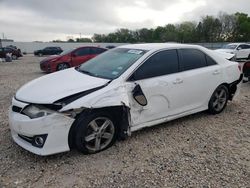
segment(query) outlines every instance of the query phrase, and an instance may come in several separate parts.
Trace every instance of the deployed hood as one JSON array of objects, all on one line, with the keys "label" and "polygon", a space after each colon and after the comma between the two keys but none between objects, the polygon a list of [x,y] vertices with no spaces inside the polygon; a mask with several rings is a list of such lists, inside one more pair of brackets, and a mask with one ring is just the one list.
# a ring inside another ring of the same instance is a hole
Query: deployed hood
[{"label": "deployed hood", "polygon": [[71,68],[66,70],[58,72],[43,76],[30,82],[26,84],[17,91],[16,95],[16,99],[26,102],[38,104],[51,104],[58,100],[74,94],[95,88],[102,86],[108,83],[110,80],[95,77],[87,75],[83,73],[79,72],[73,68]]}]

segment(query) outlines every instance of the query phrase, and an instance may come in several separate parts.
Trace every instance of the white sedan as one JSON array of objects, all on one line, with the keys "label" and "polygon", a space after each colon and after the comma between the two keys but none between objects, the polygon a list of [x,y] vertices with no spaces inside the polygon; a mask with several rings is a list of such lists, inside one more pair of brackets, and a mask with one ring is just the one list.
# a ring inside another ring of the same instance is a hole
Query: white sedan
[{"label": "white sedan", "polygon": [[98,152],[108,148],[118,139],[124,139],[134,131],[202,111],[206,110],[213,114],[221,113],[226,106],[228,100],[232,100],[242,77],[237,63],[226,60],[215,52],[199,46],[179,44],[138,44],[123,46],[110,50],[76,68],[72,68],[35,79],[18,90],[12,101],[12,105],[9,111],[9,121],[12,137],[17,144],[33,153],[40,155],[49,155],[70,150],[74,148],[86,154]]},{"label": "white sedan", "polygon": [[224,52],[228,53],[235,54],[237,60],[238,59],[250,59],[250,44],[242,43],[232,43],[228,44],[224,46],[220,49],[215,50],[219,52]]}]

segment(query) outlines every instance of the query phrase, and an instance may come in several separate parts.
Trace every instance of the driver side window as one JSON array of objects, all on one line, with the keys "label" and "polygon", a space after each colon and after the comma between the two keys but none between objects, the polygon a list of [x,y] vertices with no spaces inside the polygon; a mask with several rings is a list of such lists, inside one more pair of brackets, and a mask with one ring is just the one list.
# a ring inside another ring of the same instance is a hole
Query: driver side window
[{"label": "driver side window", "polygon": [[157,53],[152,56],[141,65],[134,73],[130,79],[131,80],[140,80],[154,77],[166,75],[178,72],[178,59],[177,50],[166,50]]}]

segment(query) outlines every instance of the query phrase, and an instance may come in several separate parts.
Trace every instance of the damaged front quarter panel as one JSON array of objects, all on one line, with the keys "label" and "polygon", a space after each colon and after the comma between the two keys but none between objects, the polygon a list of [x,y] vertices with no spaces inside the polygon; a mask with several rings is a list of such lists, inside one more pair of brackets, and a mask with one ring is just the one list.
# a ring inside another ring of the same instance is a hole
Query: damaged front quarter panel
[{"label": "damaged front quarter panel", "polygon": [[91,112],[96,111],[102,110],[107,111],[112,114],[113,114],[115,118],[119,121],[119,132],[118,139],[124,140],[122,139],[124,139],[131,134],[130,131],[130,127],[131,123],[130,119],[130,107],[127,88],[126,85],[122,85],[124,86],[114,87],[104,88],[85,96],[74,101],[64,106],[61,110],[60,108],[60,112],[66,115],[76,118],[78,114],[85,113],[86,115]]}]

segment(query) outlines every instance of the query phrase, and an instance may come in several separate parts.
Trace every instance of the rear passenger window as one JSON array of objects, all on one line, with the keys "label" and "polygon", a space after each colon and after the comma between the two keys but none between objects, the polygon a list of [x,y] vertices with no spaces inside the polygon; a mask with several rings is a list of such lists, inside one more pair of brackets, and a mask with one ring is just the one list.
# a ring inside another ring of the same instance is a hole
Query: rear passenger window
[{"label": "rear passenger window", "polygon": [[210,56],[206,55],[206,59],[208,67],[209,66],[218,64],[210,57]]},{"label": "rear passenger window", "polygon": [[180,63],[179,61],[180,66],[180,70],[183,71],[199,68],[207,66],[206,65],[206,61],[205,54],[202,52],[198,50],[194,49],[182,49],[178,50],[180,58]]},{"label": "rear passenger window", "polygon": [[165,50],[167,51],[163,51],[156,54],[151,57],[140,66],[133,75],[131,79],[135,80],[139,80],[153,77],[165,75],[178,72],[178,58],[177,51],[175,50]]}]

